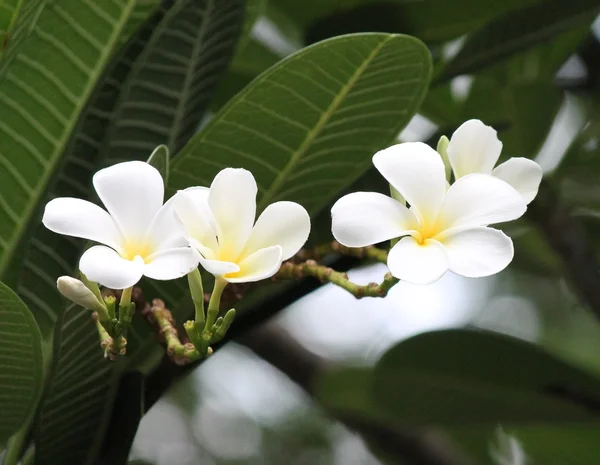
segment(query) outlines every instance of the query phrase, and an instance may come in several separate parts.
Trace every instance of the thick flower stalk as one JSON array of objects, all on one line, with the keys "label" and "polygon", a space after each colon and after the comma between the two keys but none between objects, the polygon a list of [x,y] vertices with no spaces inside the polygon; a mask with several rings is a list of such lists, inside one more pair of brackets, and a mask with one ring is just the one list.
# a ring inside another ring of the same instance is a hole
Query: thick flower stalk
[{"label": "thick flower stalk", "polygon": [[253,282],[272,277],[279,269],[283,261],[293,256],[307,240],[310,230],[310,219],[305,209],[297,203],[285,201],[275,202],[266,208],[255,223],[256,209],[257,184],[253,176],[249,171],[242,169],[226,168],[217,174],[209,188],[193,187],[179,192],[174,196],[175,210],[185,230],[186,236],[191,246],[199,252],[201,266],[214,276],[231,283]]},{"label": "thick flower stalk", "polygon": [[184,276],[198,265],[197,254],[188,245],[173,212],[173,198],[163,205],[164,187],[161,175],[155,168],[144,162],[132,161],[118,164],[98,171],[93,178],[93,185],[106,210],[90,202],[75,198],[58,198],[49,202],[46,206],[42,221],[47,228],[57,233],[86,239],[103,244],[91,247],[80,257],[79,268],[89,279],[112,289],[126,289],[134,285],[144,276],[158,280],[170,280]]},{"label": "thick flower stalk", "polygon": [[490,174],[508,183],[520,193],[527,204],[531,202],[537,194],[543,175],[541,167],[535,162],[526,158],[511,158],[505,162],[495,167],[502,150],[502,142],[498,139],[496,131],[491,127],[486,125],[479,120],[469,120],[464,123],[453,133],[446,150],[447,156],[456,180],[473,173],[481,173]]},{"label": "thick flower stalk", "polygon": [[398,144],[375,154],[373,158],[374,165],[390,184],[409,203],[410,209],[402,202],[379,193],[359,192],[350,194],[337,201],[332,209],[332,232],[338,242],[349,247],[362,247],[401,237],[389,252],[387,263],[393,277],[413,283],[422,284],[434,282],[450,270],[466,277],[481,277],[494,274],[504,269],[511,261],[514,253],[511,239],[499,230],[489,228],[488,225],[512,220],[520,217],[526,210],[526,204],[521,194],[504,181],[487,174],[470,174],[462,176],[449,188],[446,180],[444,164],[438,153],[427,145],[418,142]]}]

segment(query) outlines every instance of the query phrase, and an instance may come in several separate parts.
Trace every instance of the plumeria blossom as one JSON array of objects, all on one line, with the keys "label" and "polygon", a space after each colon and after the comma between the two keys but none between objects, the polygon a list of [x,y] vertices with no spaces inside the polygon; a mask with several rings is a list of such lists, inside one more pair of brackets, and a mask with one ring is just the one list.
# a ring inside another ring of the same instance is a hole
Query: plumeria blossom
[{"label": "plumeria blossom", "polygon": [[374,154],[373,165],[410,205],[409,209],[404,203],[379,193],[357,192],[342,197],[332,207],[332,233],[341,244],[350,247],[362,247],[401,237],[389,252],[387,263],[391,273],[397,278],[418,284],[433,283],[449,270],[466,277],[482,277],[497,273],[506,267],[514,257],[512,240],[499,230],[489,228],[488,225],[516,219],[526,211],[525,200],[512,186],[495,177],[480,173],[464,175],[448,188],[443,161],[435,150],[420,142],[398,144]]},{"label": "plumeria blossom", "polygon": [[535,198],[543,175],[541,167],[535,162],[526,158],[512,158],[494,168],[500,156],[502,149],[502,142],[498,139],[496,131],[491,127],[486,125],[479,120],[469,120],[462,124],[453,134],[447,148],[447,155],[456,179],[459,179],[471,173],[482,173],[489,174],[503,180],[520,192],[527,204]]},{"label": "plumeria blossom", "polygon": [[200,263],[209,273],[233,283],[258,281],[273,276],[279,269],[283,261],[295,255],[306,241],[310,231],[310,219],[305,209],[297,203],[285,201],[275,202],[266,208],[255,223],[257,187],[254,177],[249,171],[242,169],[226,168],[217,174],[209,188],[201,187],[194,187],[178,192],[175,197],[175,211],[185,229],[189,243],[201,254]]},{"label": "plumeria blossom", "polygon": [[75,198],[58,198],[49,202],[46,206],[42,221],[47,228],[57,233],[86,239],[103,244],[93,246],[83,253],[78,267],[91,280],[113,289],[123,289],[133,286],[144,276],[159,280],[170,280],[184,276],[198,265],[197,253],[189,247],[181,232],[181,228],[173,213],[173,198],[163,205],[164,187],[161,175],[155,168],[144,162],[132,161],[118,164],[98,171],[93,178],[93,185],[106,210],[90,202]]},{"label": "plumeria blossom", "polygon": [[82,281],[68,276],[62,276],[57,279],[57,288],[62,295],[74,303],[83,307],[84,308],[103,312],[104,314],[106,311],[106,307]]}]

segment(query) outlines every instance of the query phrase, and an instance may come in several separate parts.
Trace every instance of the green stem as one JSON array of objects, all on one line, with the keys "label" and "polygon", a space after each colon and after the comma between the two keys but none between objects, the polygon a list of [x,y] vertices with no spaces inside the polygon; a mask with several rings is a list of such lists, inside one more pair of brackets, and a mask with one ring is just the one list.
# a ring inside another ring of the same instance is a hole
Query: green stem
[{"label": "green stem", "polygon": [[119,305],[119,309],[121,309],[121,307],[126,308],[128,307],[131,301],[131,299],[133,287],[128,287],[130,288],[123,289]]},{"label": "green stem", "polygon": [[317,278],[322,282],[329,282],[338,286],[344,289],[353,295],[358,299],[365,297],[385,297],[389,291],[399,280],[395,278],[388,272],[385,276],[383,282],[379,284],[375,283],[370,283],[366,285],[359,285],[350,281],[346,273],[342,273],[325,266],[317,264],[313,259],[300,264],[294,264],[290,262],[284,263],[276,275],[277,278],[290,279],[295,279],[310,276]]},{"label": "green stem", "polygon": [[17,465],[20,457],[23,446],[28,430],[28,424],[16,432],[8,441],[7,445],[6,454],[4,458],[3,465]]},{"label": "green stem", "polygon": [[188,283],[195,310],[195,323],[199,326],[203,326],[205,321],[204,302],[204,295],[202,279],[199,269],[197,268],[187,274]]},{"label": "green stem", "polygon": [[309,259],[318,260],[330,254],[335,253],[347,256],[384,263],[387,263],[388,252],[385,250],[377,248],[373,246],[354,248],[347,247],[342,245],[336,241],[333,242],[322,244],[310,249],[303,249],[295,256],[301,260],[307,260]]},{"label": "green stem", "polygon": [[228,283],[224,278],[216,277],[214,287],[209,301],[207,314],[206,321],[204,327],[205,330],[211,331],[214,324],[217,318],[220,308],[220,304],[223,291]]}]

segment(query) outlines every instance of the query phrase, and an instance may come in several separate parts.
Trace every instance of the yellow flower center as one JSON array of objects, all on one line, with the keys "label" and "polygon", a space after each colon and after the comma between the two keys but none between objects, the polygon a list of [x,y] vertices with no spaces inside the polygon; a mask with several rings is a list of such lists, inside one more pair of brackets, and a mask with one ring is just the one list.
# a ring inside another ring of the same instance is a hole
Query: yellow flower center
[{"label": "yellow flower center", "polygon": [[153,252],[153,247],[146,242],[142,243],[136,242],[127,242],[124,247],[122,255],[123,258],[129,260],[134,260],[136,256],[141,257],[145,263],[148,263],[148,258]]}]

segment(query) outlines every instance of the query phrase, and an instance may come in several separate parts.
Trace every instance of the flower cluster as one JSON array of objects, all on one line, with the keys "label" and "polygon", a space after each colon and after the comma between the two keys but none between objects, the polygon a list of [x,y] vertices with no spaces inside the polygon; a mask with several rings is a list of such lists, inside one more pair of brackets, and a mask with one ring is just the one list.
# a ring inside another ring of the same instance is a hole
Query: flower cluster
[{"label": "flower cluster", "polygon": [[[57,198],[47,204],[43,218],[44,225],[55,232],[101,243],[86,250],[80,260],[79,269],[89,280],[113,289],[128,289],[144,276],[159,280],[171,280],[187,275],[199,265],[223,281],[235,283],[258,281],[273,276],[285,261],[297,253],[306,241],[310,231],[310,219],[305,209],[297,203],[281,201],[268,206],[255,221],[257,185],[251,173],[243,169],[226,168],[216,175],[210,187],[193,187],[180,191],[164,204],[164,185],[160,173],[148,163],[132,161],[105,168],[93,176],[94,188],[106,209],[81,199]],[[356,192],[339,199],[332,208],[332,232],[337,241],[346,247],[362,247],[389,240],[394,243],[387,258],[388,267],[395,278],[421,284],[434,282],[449,270],[467,277],[487,276],[503,270],[513,258],[513,242],[502,232],[488,226],[519,218],[536,195],[542,176],[541,168],[533,161],[523,158],[513,158],[494,168],[502,149],[495,130],[477,120],[470,120],[457,129],[450,140],[443,138],[437,152],[423,143],[401,143],[376,153],[373,158],[374,165],[392,187],[392,196],[368,192]],[[450,166],[453,174],[453,185],[447,178]]]},{"label": "flower cluster", "polygon": [[209,272],[229,282],[249,282],[267,278],[276,273],[282,262],[296,253],[308,238],[310,227],[309,216],[304,208],[294,202],[276,202],[265,209],[255,224],[257,185],[251,173],[242,169],[226,168],[216,176],[210,188],[194,187],[179,192],[164,204],[164,185],[161,175],[155,168],[144,162],[130,161],[106,168],[93,175],[93,185],[106,210],[90,202],[73,198],[57,198],[47,204],[43,217],[43,224],[52,231],[101,243],[86,250],[80,259],[79,268],[88,279],[113,289],[124,289],[135,285],[143,276],[158,280],[171,280],[184,276],[201,264]]},{"label": "flower cluster", "polygon": [[502,149],[495,130],[477,120],[469,120],[455,131],[445,149],[455,180],[452,186],[447,182],[443,158],[435,150],[420,142],[398,144],[376,153],[373,158],[374,165],[392,187],[393,197],[371,192],[356,192],[343,197],[332,207],[332,232],[337,241],[348,247],[361,247],[400,238],[389,252],[387,263],[392,275],[399,279],[418,284],[432,283],[449,271],[468,277],[480,277],[492,275],[502,270],[511,262],[514,252],[511,239],[490,225],[517,219],[526,211],[526,206],[536,196],[542,177],[542,169],[534,162],[524,158],[513,158],[495,168]]}]

